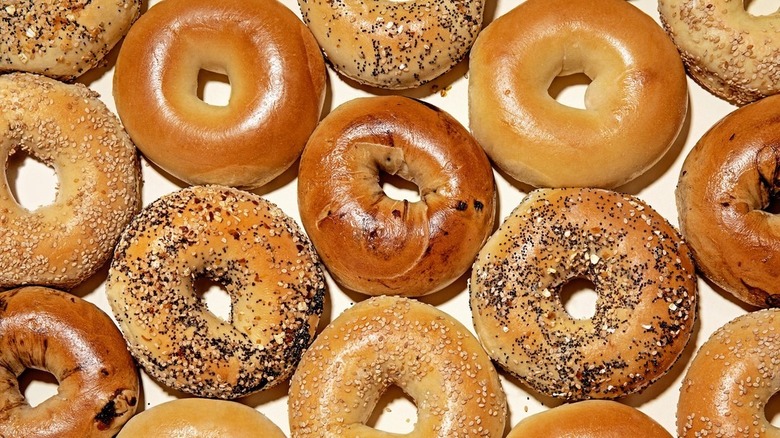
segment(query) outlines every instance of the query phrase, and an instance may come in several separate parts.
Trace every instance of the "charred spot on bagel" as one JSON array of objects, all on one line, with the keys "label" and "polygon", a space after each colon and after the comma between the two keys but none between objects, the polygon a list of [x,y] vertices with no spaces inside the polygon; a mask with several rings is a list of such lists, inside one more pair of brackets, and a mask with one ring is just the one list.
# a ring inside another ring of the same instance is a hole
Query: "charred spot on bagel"
[{"label": "charred spot on bagel", "polygon": [[93,419],[98,423],[97,428],[102,431],[110,428],[114,420],[118,415],[116,409],[114,400],[109,400],[103,407],[100,411]]}]

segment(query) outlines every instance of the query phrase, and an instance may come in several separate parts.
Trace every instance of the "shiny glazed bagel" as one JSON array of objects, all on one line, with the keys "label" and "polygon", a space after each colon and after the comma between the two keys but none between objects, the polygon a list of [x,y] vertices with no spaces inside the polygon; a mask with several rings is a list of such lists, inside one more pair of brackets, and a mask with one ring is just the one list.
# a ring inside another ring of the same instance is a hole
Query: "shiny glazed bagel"
[{"label": "shiny glazed bagel", "polygon": [[[312,135],[301,158],[298,187],[298,204],[302,222],[329,271],[341,285],[365,294],[419,296],[437,291],[453,282],[466,271],[492,229],[495,213],[496,192],[490,163],[482,150],[465,129],[451,116],[435,107],[405,97],[390,96],[356,99],[341,105],[325,118]],[[399,176],[419,186],[421,201],[411,203],[388,198],[380,184],[381,172]]]},{"label": "shiny glazed bagel", "polygon": [[0,72],[21,71],[40,74],[62,80],[72,80],[98,64],[127,32],[140,13],[141,0],[73,0],[69,1],[37,0],[33,1],[5,1],[0,9]]},{"label": "shiny glazed bagel", "polygon": [[[73,295],[42,287],[25,287],[0,293],[0,436],[7,437],[67,438],[112,437],[135,412],[138,404],[139,384],[137,371],[121,335],[109,317],[94,305]],[[18,378],[27,368],[46,370],[58,380],[57,393],[34,408],[29,405],[20,391]]]},{"label": "shiny glazed bagel", "polygon": [[780,60],[776,52],[780,42],[780,16],[777,12],[764,16],[753,16],[747,12],[743,1],[711,0],[704,2],[689,0],[659,0],[659,11],[662,24],[678,48],[689,75],[706,90],[719,97],[737,105],[744,105],[780,91]]},{"label": "shiny glazed bagel", "polygon": [[728,115],[711,128],[698,142],[691,151],[683,164],[676,192],[677,206],[681,231],[692,248],[698,269],[712,281],[744,302],[760,307],[780,307],[780,284],[777,280],[777,274],[780,270],[780,216],[769,211],[780,191],[780,97],[770,97],[743,107]]},{"label": "shiny glazed bagel", "polygon": [[169,438],[243,438],[249,436],[260,436],[264,438],[285,438],[284,434],[277,426],[261,413],[247,406],[237,402],[221,400],[189,398],[170,401],[146,410],[132,418],[121,430],[116,438],[139,438],[146,437]]},{"label": "shiny glazed bagel", "polygon": [[[119,115],[136,144],[146,157],[174,176],[190,184],[217,184],[250,188],[264,185],[287,169],[299,156],[309,136],[319,120],[325,93],[325,70],[324,61],[316,42],[304,25],[291,11],[275,0],[166,0],[150,8],[134,26],[125,39],[116,64],[113,93]],[[210,105],[197,97],[198,77],[200,70],[224,73],[230,81],[231,93],[227,106]]]},{"label": "shiny glazed bagel", "polygon": [[503,434],[507,412],[505,396],[496,372],[489,358],[472,334],[456,320],[434,307],[408,298],[383,296],[370,298],[351,307],[325,328],[305,354],[292,379],[289,397],[289,417],[292,438],[316,437],[321,438],[380,438],[398,435],[376,430],[365,425],[382,393],[392,385],[396,385],[413,398],[418,409],[417,421],[414,430],[405,436],[412,438],[456,438],[497,437]]},{"label": "shiny glazed bagel", "polygon": [[770,398],[780,391],[780,309],[765,309],[737,317],[720,328],[704,343],[695,356],[683,380],[677,410],[677,431],[680,438],[714,437],[753,438],[768,438],[780,436],[780,429],[772,425],[766,417],[765,407]]},{"label": "shiny glazed bagel", "polygon": [[[650,17],[625,0],[528,0],[494,21],[479,34],[470,56],[469,85],[469,107],[470,127],[475,137],[498,167],[517,180],[538,187],[617,187],[645,172],[665,154],[677,137],[687,113],[687,87],[685,73],[678,53],[661,28]],[[548,92],[554,78],[584,72],[591,80],[585,95],[585,110],[558,103]]]},{"label": "shiny glazed bagel", "polygon": [[595,400],[587,400],[580,402],[562,405],[526,418],[514,427],[506,438],[664,438],[673,438],[659,423],[638,410],[615,401]]},{"label": "shiny glazed bagel", "polygon": [[[528,195],[486,243],[475,261],[470,284],[471,306],[476,332],[489,355],[503,367],[537,391],[550,396],[571,400],[598,398],[613,399],[641,390],[665,374],[679,357],[690,338],[695,318],[697,287],[694,265],[689,250],[676,230],[648,205],[633,197],[601,189],[538,189]],[[588,280],[598,295],[594,316],[587,319],[575,319],[564,308],[560,295],[567,282],[580,278]]]},{"label": "shiny glazed bagel", "polygon": [[[203,397],[231,399],[259,391],[285,381],[312,340],[322,310],[324,289],[324,278],[314,249],[292,219],[274,205],[251,193],[220,186],[195,186],[164,196],[142,210],[125,231],[117,247],[109,272],[106,289],[110,306],[135,358],[152,377],[173,388]],[[206,278],[222,285],[232,300],[229,320],[222,320],[209,311],[192,286],[198,278]]]},{"label": "shiny glazed bagel", "polygon": [[6,165],[10,156],[20,151],[38,159],[56,172],[58,183],[56,198],[53,203],[30,211],[21,206],[13,196],[6,177],[0,177],[0,289],[33,284],[69,289],[91,276],[107,261],[123,229],[139,209],[141,178],[136,149],[117,118],[106,107],[95,93],[80,84],[69,85],[42,76],[24,73],[12,73],[0,76],[0,161]]},{"label": "shiny glazed bagel", "polygon": [[485,0],[436,0],[423,2],[390,0],[364,1],[298,0],[304,20],[322,48],[332,67],[340,73],[363,84],[390,89],[402,89],[416,87],[438,77],[449,70],[467,54],[481,28]]}]

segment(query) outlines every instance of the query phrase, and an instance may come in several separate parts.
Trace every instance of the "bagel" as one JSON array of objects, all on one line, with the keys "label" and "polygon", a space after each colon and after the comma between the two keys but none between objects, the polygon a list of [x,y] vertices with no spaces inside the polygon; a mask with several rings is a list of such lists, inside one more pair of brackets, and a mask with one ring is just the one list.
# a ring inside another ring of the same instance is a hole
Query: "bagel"
[{"label": "bagel", "polygon": [[[98,437],[113,437],[137,409],[139,393],[138,373],[121,335],[109,317],[94,305],[73,295],[42,287],[24,287],[0,293],[0,436],[7,437],[67,438]],[[34,408],[29,405],[20,390],[17,378],[27,368],[46,370],[58,380],[57,393]]]},{"label": "bagel", "polygon": [[[665,374],[680,356],[690,338],[696,314],[697,280],[690,252],[677,231],[648,205],[634,197],[600,189],[537,189],[527,196],[486,243],[475,261],[470,282],[471,306],[476,332],[489,355],[504,368],[536,391],[554,397],[571,400],[617,398],[641,390]],[[565,284],[576,278],[589,279],[598,295],[595,312],[591,318],[575,319],[565,309],[559,297]]]},{"label": "bagel", "polygon": [[[536,187],[590,187],[613,188],[628,182],[647,170],[665,154],[678,136],[687,112],[687,83],[682,63],[674,46],[654,20],[625,0],[528,0],[494,21],[478,36],[471,53],[468,88],[470,129],[495,164],[513,178]],[[558,103],[547,91],[555,77],[584,72],[591,80],[585,95],[585,110]]]},{"label": "bagel", "polygon": [[467,54],[481,28],[485,4],[484,0],[436,0],[423,3],[403,1],[363,2],[335,2],[328,0],[298,0],[303,19],[320,45],[331,66],[339,73],[362,84],[389,89],[405,89],[419,86],[447,72]]},{"label": "bagel", "polygon": [[[232,399],[266,389],[286,380],[313,338],[323,307],[324,278],[314,249],[292,219],[274,205],[251,193],[220,186],[195,186],[166,195],[147,206],[125,230],[114,254],[106,285],[109,304],[133,355],[150,376],[172,388],[202,397]],[[230,317],[224,321],[212,314],[193,290],[193,282],[204,277],[221,284],[231,299]]]},{"label": "bagel", "polygon": [[108,259],[122,231],[140,207],[140,168],[135,147],[117,119],[99,99],[96,93],[79,84],[68,85],[45,77],[24,73],[13,73],[0,76],[0,159],[4,164],[16,151],[24,151],[55,170],[58,180],[57,194],[53,203],[31,211],[24,208],[15,200],[6,178],[0,178],[0,289],[34,284],[66,289],[74,287],[96,272]]},{"label": "bagel", "polygon": [[[465,272],[492,229],[496,207],[496,192],[491,166],[483,151],[466,130],[450,115],[434,106],[398,96],[355,99],[339,106],[322,121],[309,140],[300,161],[298,188],[298,204],[302,222],[328,270],[341,285],[365,294],[419,296],[435,292],[452,283]],[[397,175],[419,186],[421,201],[394,200],[386,196],[380,184],[381,172]]]},{"label": "bagel", "polygon": [[292,379],[288,402],[291,433],[292,438],[317,437],[388,437],[397,435],[378,431],[364,425],[382,393],[393,384],[397,385],[414,399],[418,409],[417,421],[414,430],[406,435],[415,438],[453,438],[496,437],[503,433],[507,412],[505,396],[493,365],[473,335],[455,319],[431,306],[408,298],[383,296],[370,298],[351,307],[325,328],[305,354]]},{"label": "bagel", "polygon": [[737,105],[744,105],[780,91],[780,62],[775,48],[780,46],[780,18],[775,14],[764,16],[753,16],[747,12],[743,3],[724,0],[709,0],[705,2],[686,0],[659,0],[658,7],[661,23],[678,49],[689,75],[706,90],[718,97]]},{"label": "bagel", "polygon": [[199,438],[203,437],[226,438],[241,438],[250,435],[268,438],[285,438],[284,434],[277,426],[261,413],[245,405],[236,402],[221,400],[191,398],[174,400],[156,406],[132,418],[121,430],[116,438],[135,438],[142,437]]},{"label": "bagel", "polygon": [[0,12],[0,72],[21,71],[40,74],[66,81],[75,79],[98,64],[127,32],[140,13],[141,0],[128,0],[119,2],[115,0],[99,0],[47,1],[22,1],[4,2]]},{"label": "bagel", "polygon": [[645,414],[638,410],[614,401],[596,400],[588,400],[580,402],[565,404],[531,416],[524,419],[514,427],[506,438],[560,438],[564,437],[591,438],[672,438],[670,434],[654,420]]},{"label": "bagel", "polygon": [[682,166],[676,191],[676,199],[680,228],[693,251],[697,266],[703,275],[742,301],[757,307],[780,307],[780,285],[775,274],[780,271],[780,225],[776,216],[767,211],[780,190],[780,114],[778,95],[743,107],[726,116],[703,135],[687,156]]},{"label": "bagel", "polygon": [[780,434],[780,429],[772,425],[766,417],[764,409],[769,399],[780,390],[780,309],[765,309],[737,317],[714,332],[699,350],[690,365],[682,382],[677,410],[677,429],[679,438],[690,438],[706,436],[719,437],[772,437]]},{"label": "bagel", "polygon": [[[326,76],[324,61],[316,42],[304,25],[290,10],[277,1],[254,0],[192,1],[164,1],[150,8],[133,27],[125,39],[116,64],[113,92],[119,116],[138,147],[147,158],[172,175],[190,184],[217,184],[248,188],[260,187],[286,170],[299,156],[309,136],[319,120],[324,101]],[[230,102],[224,108],[208,104],[196,96],[199,70],[224,73],[231,82]]]}]

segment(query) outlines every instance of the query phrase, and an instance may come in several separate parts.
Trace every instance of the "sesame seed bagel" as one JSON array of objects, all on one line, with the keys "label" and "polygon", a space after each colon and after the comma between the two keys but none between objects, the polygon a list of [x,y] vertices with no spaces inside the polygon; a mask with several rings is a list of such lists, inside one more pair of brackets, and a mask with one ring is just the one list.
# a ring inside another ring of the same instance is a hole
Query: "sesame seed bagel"
[{"label": "sesame seed bagel", "polygon": [[72,288],[93,274],[108,260],[122,230],[129,222],[140,206],[140,169],[135,147],[117,119],[98,98],[96,94],[80,84],[69,85],[37,75],[22,73],[0,75],[0,159],[4,164],[16,151],[23,151],[55,170],[58,180],[57,194],[53,203],[30,211],[18,204],[11,191],[7,178],[0,178],[0,288],[34,284],[66,289]]},{"label": "sesame seed bagel", "polygon": [[776,49],[780,44],[780,16],[776,13],[764,16],[754,16],[748,13],[742,1],[714,0],[703,2],[688,0],[660,0],[658,6],[663,27],[677,46],[689,75],[706,90],[723,99],[738,105],[744,105],[780,91],[780,58]]},{"label": "sesame seed bagel", "polygon": [[771,397],[780,391],[780,309],[765,309],[737,317],[713,333],[697,352],[682,382],[677,410],[677,428],[679,438],[710,437],[753,438],[767,438],[780,436],[780,429],[772,425],[767,418],[764,408]]},{"label": "sesame seed bagel", "polygon": [[[615,398],[641,390],[665,374],[680,356],[690,337],[695,318],[697,287],[693,262],[687,247],[676,230],[649,206],[634,197],[600,189],[538,189],[528,195],[490,238],[475,260],[470,285],[471,305],[476,332],[489,355],[503,367],[535,390],[547,395],[568,400]],[[587,279],[598,294],[594,316],[586,319],[573,318],[564,308],[560,295],[567,282],[578,278]]]},{"label": "sesame seed bagel", "polygon": [[432,306],[408,298],[383,296],[371,298],[351,307],[325,328],[305,354],[292,379],[289,397],[289,414],[292,437],[367,438],[393,437],[398,435],[376,430],[365,425],[382,393],[392,385],[396,385],[413,398],[418,409],[414,430],[405,436],[412,438],[452,438],[497,437],[502,435],[507,414],[506,399],[497,374],[489,358],[471,333],[453,318]]},{"label": "sesame seed bagel", "polygon": [[712,127],[697,143],[684,161],[676,190],[676,199],[681,231],[692,248],[698,270],[712,281],[744,302],[760,307],[780,307],[780,283],[776,280],[780,268],[780,218],[771,209],[780,192],[780,96],[772,96],[740,108],[725,117]]},{"label": "sesame seed bagel", "polygon": [[[25,287],[0,293],[0,437],[66,438],[113,437],[123,425],[136,411],[139,394],[139,382],[137,370],[119,331],[108,316],[96,306],[75,296],[52,289],[40,287]],[[27,369],[47,370],[58,380],[57,393],[35,407],[31,407],[20,390],[18,378]]]},{"label": "sesame seed bagel", "polygon": [[[300,155],[309,136],[319,120],[325,97],[326,73],[323,57],[311,33],[294,13],[276,0],[190,0],[186,1],[163,1],[150,8],[131,29],[123,43],[115,68],[113,90],[118,114],[138,147],[147,158],[172,175],[190,184],[217,184],[248,188],[262,186],[284,172]],[[230,100],[226,106],[210,105],[197,96],[198,76],[201,69],[226,75],[230,83]]]},{"label": "sesame seed bagel", "polygon": [[[125,231],[117,247],[110,269],[106,289],[110,306],[135,358],[151,376],[166,385],[198,396],[231,399],[272,387],[287,378],[310,343],[322,312],[324,289],[324,277],[312,246],[293,220],[272,204],[253,194],[220,186],[196,186],[164,196],[144,209]],[[192,287],[197,278],[207,278],[222,285],[232,300],[229,320],[223,321],[210,312]]]},{"label": "sesame seed bagel", "polygon": [[650,417],[638,410],[615,401],[597,400],[587,400],[581,402],[565,404],[531,416],[524,419],[513,428],[506,438],[629,438],[673,438],[663,427]]},{"label": "sesame seed bagel", "polygon": [[[495,215],[496,191],[491,166],[483,151],[467,131],[449,114],[433,106],[400,96],[355,99],[341,105],[327,116],[309,139],[300,162],[298,189],[298,204],[302,222],[329,271],[340,284],[363,294],[417,296],[433,293],[452,283],[466,271],[492,229]],[[381,172],[396,175],[418,185],[421,201],[394,200],[384,193],[380,180]]]},{"label": "sesame seed bagel", "polygon": [[[680,132],[687,112],[687,84],[683,66],[675,47],[654,20],[629,2],[622,0],[528,0],[494,21],[479,35],[470,56],[468,93],[470,129],[497,166],[519,181],[538,187],[617,187],[633,179],[651,167],[668,151]],[[549,89],[555,78],[584,72],[591,80],[584,97],[584,110],[558,103],[550,94]]]},{"label": "sesame seed bagel", "polygon": [[345,76],[366,85],[389,89],[404,89],[419,86],[447,72],[467,54],[481,28],[485,0],[395,1],[391,0],[367,1],[297,0],[304,20],[315,37],[333,68]]},{"label": "sesame seed bagel", "polygon": [[141,0],[78,0],[60,1],[45,0],[41,1],[5,1],[0,9],[0,72],[17,71],[36,73],[63,80],[72,80],[98,64],[127,32],[140,13]]},{"label": "sesame seed bagel", "polygon": [[121,430],[117,438],[163,437],[180,438],[243,438],[249,436],[261,436],[265,438],[285,438],[284,434],[277,426],[261,413],[241,403],[223,400],[189,398],[170,401],[151,408],[132,418]]}]

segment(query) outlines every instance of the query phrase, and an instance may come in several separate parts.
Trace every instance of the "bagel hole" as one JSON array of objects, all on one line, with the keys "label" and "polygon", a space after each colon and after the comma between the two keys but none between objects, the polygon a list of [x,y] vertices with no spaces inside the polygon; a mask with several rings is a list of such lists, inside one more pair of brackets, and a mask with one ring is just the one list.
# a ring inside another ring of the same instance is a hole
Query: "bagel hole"
[{"label": "bagel hole", "polygon": [[389,198],[399,201],[407,201],[411,203],[420,201],[421,199],[419,188],[416,184],[397,175],[393,175],[380,171],[379,176],[380,180],[379,182],[384,192]]},{"label": "bagel hole", "polygon": [[23,394],[26,400],[31,407],[35,407],[57,394],[58,392],[59,383],[53,374],[46,371],[28,368],[24,370],[18,378],[20,393]]},{"label": "bagel hole", "polygon": [[744,0],[743,4],[745,9],[747,13],[753,16],[765,16],[770,15],[778,11],[780,7],[780,1],[776,0]]},{"label": "bagel hole", "polygon": [[9,157],[6,176],[11,194],[19,205],[28,210],[32,211],[44,206],[53,204],[56,200],[58,183],[56,171],[25,151],[18,150]]},{"label": "bagel hole", "polygon": [[231,298],[222,284],[207,277],[198,277],[195,281],[193,287],[196,294],[204,304],[209,312],[222,321],[230,323],[231,319],[231,315],[232,305]]},{"label": "bagel hole", "polygon": [[775,393],[767,402],[764,409],[766,418],[774,427],[780,427],[780,393]]},{"label": "bagel hole", "polygon": [[555,77],[548,89],[549,95],[559,103],[573,108],[586,109],[585,101],[585,97],[588,86],[592,82],[590,78],[582,72],[569,75]]},{"label": "bagel hole", "polygon": [[400,388],[394,385],[386,389],[379,399],[371,415],[365,425],[384,432],[390,432],[398,434],[407,434],[414,430],[417,420],[417,409],[413,399]]},{"label": "bagel hole", "polygon": [[231,87],[228,75],[203,69],[200,69],[198,76],[198,81],[197,94],[198,98],[207,104],[214,106],[226,106],[229,104],[231,95]]},{"label": "bagel hole", "polygon": [[770,214],[780,214],[780,196],[774,196],[769,199],[769,203],[762,210]]},{"label": "bagel hole", "polygon": [[559,296],[565,310],[572,318],[579,319],[591,319],[595,314],[598,295],[595,289],[595,285],[589,280],[584,278],[574,278],[564,284],[561,288]]}]

